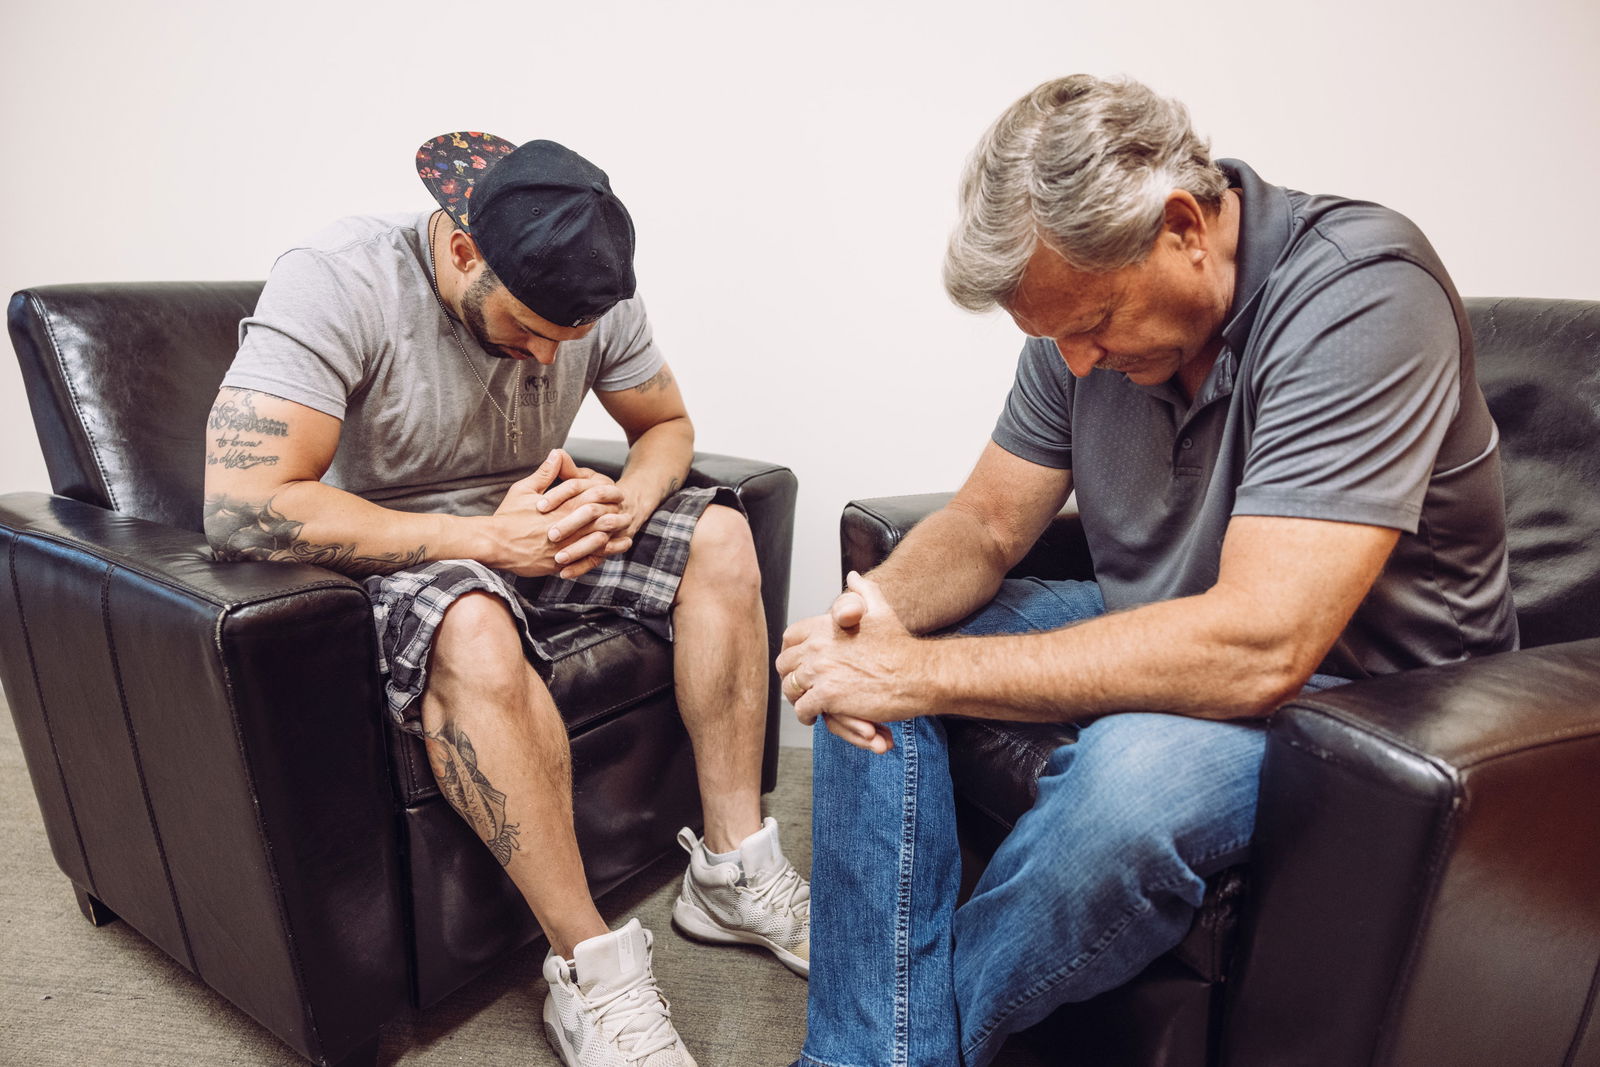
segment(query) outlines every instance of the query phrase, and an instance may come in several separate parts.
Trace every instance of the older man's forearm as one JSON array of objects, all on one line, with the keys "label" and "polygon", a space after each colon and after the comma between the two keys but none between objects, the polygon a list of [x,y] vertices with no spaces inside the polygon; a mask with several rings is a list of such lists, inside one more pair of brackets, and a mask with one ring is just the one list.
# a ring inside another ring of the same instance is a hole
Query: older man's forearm
[{"label": "older man's forearm", "polygon": [[1086,721],[1114,711],[1164,711],[1212,720],[1264,717],[1301,688],[1325,650],[1302,646],[1295,636],[1252,621],[1248,607],[1213,593],[1147,605],[1049,632],[921,641],[915,658],[932,712],[1019,721]]},{"label": "older man's forearm", "polygon": [[954,624],[993,599],[1010,565],[1003,548],[996,544],[989,530],[974,513],[961,508],[946,506],[918,523],[883,563],[868,574],[878,584],[903,624],[914,633],[928,633]]}]

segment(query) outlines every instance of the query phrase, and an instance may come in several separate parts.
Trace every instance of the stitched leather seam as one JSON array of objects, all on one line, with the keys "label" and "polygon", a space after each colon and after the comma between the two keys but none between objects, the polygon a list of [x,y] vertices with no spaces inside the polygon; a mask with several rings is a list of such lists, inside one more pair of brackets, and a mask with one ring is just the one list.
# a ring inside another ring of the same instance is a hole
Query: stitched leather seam
[{"label": "stitched leather seam", "polygon": [[13,533],[8,543],[8,562],[17,616],[23,636],[40,712],[50,744],[51,751],[84,867],[85,876],[89,882],[88,891],[99,898],[92,867],[83,838],[71,792],[65,773],[44,693],[26,615],[23,607],[16,569],[16,550],[21,536]]},{"label": "stitched leather seam", "polygon": [[184,592],[227,611],[286,598],[305,592],[321,589],[347,589],[357,592],[362,591],[349,584],[349,579],[328,578],[284,587],[243,599],[225,600],[206,590],[174,578],[168,573],[143,566],[118,552],[115,560],[107,558],[103,546],[81,539],[76,539],[45,531],[30,529],[18,532],[18,536],[36,539],[79,552],[84,552],[128,572],[178,591]]},{"label": "stitched leather seam", "polygon": [[213,627],[213,645],[222,676],[230,725],[233,731],[236,750],[255,821],[257,836],[270,882],[282,939],[287,950],[298,1002],[310,1033],[313,1048],[319,1051],[323,1048],[315,1015],[311,1008],[299,948],[288,919],[282,881],[271,841],[266,831],[257,784],[248,756],[248,752],[241,726],[232,673],[227,660],[223,637],[223,626],[231,612],[222,612],[216,617]]},{"label": "stitched leather seam", "polygon": [[1501,758],[1516,755],[1524,751],[1547,746],[1572,737],[1594,736],[1600,738],[1600,721],[1584,723],[1549,732],[1472,751],[1461,760],[1463,766],[1474,766]]},{"label": "stitched leather seam", "polygon": [[1573,1040],[1563,1061],[1562,1067],[1575,1067],[1577,1054],[1588,1030],[1592,1018],[1598,992],[1600,992],[1600,960],[1597,960],[1595,973],[1590,985],[1584,1007],[1574,1031]]},{"label": "stitched leather seam", "polygon": [[36,314],[44,325],[50,339],[51,349],[76,416],[89,445],[89,453],[106,496],[114,511],[119,507],[115,491],[106,475],[99,453],[99,447],[84,415],[74,384],[61,356],[61,349],[51,318],[36,294],[30,294],[30,301]]},{"label": "stitched leather seam", "polygon": [[20,586],[17,580],[15,554],[20,538],[14,534],[8,545],[9,569],[19,623],[22,631],[36,693],[36,698],[49,740],[52,758],[55,764],[84,867],[85,875],[89,882],[88,891],[99,898],[91,863],[82,834],[70,788],[67,781],[49,711],[43,692],[37,661],[21,598]]},{"label": "stitched leather seam", "polygon": [[[556,656],[551,658],[550,662],[556,663],[578,654],[615,637],[644,629],[644,627],[636,622],[630,620],[624,625],[620,625],[595,635],[583,643],[567,649]],[[621,616],[614,616],[618,618],[626,618]]]},{"label": "stitched leather seam", "polygon": [[1600,724],[1593,722],[1571,726],[1526,738],[1520,738],[1465,752],[1456,760],[1448,761],[1422,750],[1410,741],[1390,731],[1325,704],[1311,700],[1302,699],[1295,701],[1296,706],[1306,708],[1336,721],[1342,725],[1388,742],[1406,753],[1426,761],[1442,770],[1465,769],[1525,749],[1539,747],[1574,736],[1591,734],[1600,735]]},{"label": "stitched leather seam", "polygon": [[[1359,772],[1369,769],[1366,765],[1346,758],[1323,747],[1306,743],[1295,738],[1278,738],[1279,741],[1298,751],[1311,755],[1323,762],[1344,770]],[[1396,795],[1406,796],[1414,795],[1411,791],[1393,783],[1374,778],[1369,780],[1370,784]],[[1430,760],[1430,765],[1439,772],[1454,786],[1457,780],[1454,768]]]},{"label": "stitched leather seam", "polygon": [[148,821],[151,828],[190,970],[205,980],[194,952],[151,796],[136,732],[127,699],[123,673],[114,638],[109,603],[109,591],[115,567],[107,564],[101,585],[101,614],[117,693]]},{"label": "stitched leather seam", "polygon": [[963,800],[970,806],[997,824],[1005,828],[1007,833],[1015,828],[1014,822],[997,812],[993,808],[963,791],[961,795]]},{"label": "stitched leather seam", "polygon": [[1404,998],[1395,994],[1409,987],[1423,948],[1422,932],[1427,929],[1433,912],[1438,904],[1438,891],[1452,846],[1459,830],[1459,815],[1462,805],[1457,794],[1435,833],[1434,846],[1430,852],[1423,903],[1410,927],[1407,938],[1407,950],[1391,989],[1388,1006],[1377,1036],[1374,1062],[1386,1062],[1401,1029],[1398,1020]]},{"label": "stitched leather seam", "polygon": [[[892,521],[882,514],[862,505],[858,502],[853,502],[848,506],[853,508],[863,515],[877,522],[888,535],[889,552],[891,553],[903,539],[903,531]],[[887,558],[888,552],[881,558]]]},{"label": "stitched leather seam", "polygon": [[[1296,706],[1311,710],[1357,732],[1384,740],[1407,754],[1423,760],[1453,779],[1456,777],[1456,768],[1433,754],[1422,751],[1408,740],[1384,728],[1357,718],[1327,704],[1303,698],[1294,702]],[[1328,762],[1343,762],[1335,759]]]}]

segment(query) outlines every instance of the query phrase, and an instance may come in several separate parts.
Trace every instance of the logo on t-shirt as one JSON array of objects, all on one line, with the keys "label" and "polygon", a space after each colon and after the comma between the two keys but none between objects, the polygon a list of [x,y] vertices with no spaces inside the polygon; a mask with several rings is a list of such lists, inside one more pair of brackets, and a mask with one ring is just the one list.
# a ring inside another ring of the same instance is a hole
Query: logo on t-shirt
[{"label": "logo on t-shirt", "polygon": [[554,397],[549,377],[530,375],[525,378],[521,403],[525,406],[543,406],[552,402]]}]

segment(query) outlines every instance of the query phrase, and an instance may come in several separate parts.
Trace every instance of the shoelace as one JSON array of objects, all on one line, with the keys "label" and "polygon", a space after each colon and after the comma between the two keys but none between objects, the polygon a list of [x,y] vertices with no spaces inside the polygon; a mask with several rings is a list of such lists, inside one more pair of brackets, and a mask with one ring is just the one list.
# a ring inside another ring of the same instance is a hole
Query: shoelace
[{"label": "shoelace", "polygon": [[618,1045],[630,1060],[639,1061],[658,1051],[673,1049],[677,1037],[671,1023],[670,1004],[654,983],[653,977],[609,993],[583,998],[593,1010],[595,1024],[602,1034],[614,1034]]},{"label": "shoelace", "polygon": [[792,864],[785,862],[778,873],[760,883],[746,881],[746,887],[754,900],[776,911],[786,911],[804,918],[809,918],[809,888]]}]

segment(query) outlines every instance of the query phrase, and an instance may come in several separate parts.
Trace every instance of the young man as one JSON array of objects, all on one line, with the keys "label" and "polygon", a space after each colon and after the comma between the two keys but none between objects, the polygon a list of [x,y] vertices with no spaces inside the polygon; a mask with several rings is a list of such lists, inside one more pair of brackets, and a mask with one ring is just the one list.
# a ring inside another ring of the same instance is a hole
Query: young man
[{"label": "young man", "polygon": [[[1126,981],[1184,937],[1208,875],[1248,854],[1267,717],[1299,690],[1515,647],[1495,430],[1475,381],[1468,321],[1442,264],[1414,225],[1380,206],[1273,187],[1238,161],[1213,162],[1182,107],[1137,84],[1074,76],[1042,85],[1010,107],[983,139],[969,164],[944,276],[952,299],[973,311],[1000,305],[1027,336],[1011,394],[977,467],[950,505],[923,521],[870,577],[853,576],[830,614],[791,626],[777,665],[802,722],[826,717],[815,746],[816,954],[804,1064],[985,1064],[1013,1030]],[[956,909],[958,857],[942,714],[1079,723],[1078,740],[1053,753],[1034,803],[993,857],[968,902]],[[1074,488],[1095,564],[1096,583],[1005,580]]]},{"label": "young man", "polygon": [[[528,628],[529,617],[602,608],[630,617],[674,642],[675,692],[694,746],[706,823],[705,840],[679,834],[691,858],[674,916],[681,929],[706,941],[762,943],[802,976],[808,969],[809,889],[780,850],[774,821],[759,816],[766,641],[751,531],[729,489],[680,489],[692,456],[693,426],[634,289],[634,226],[602,170],[553,141],[512,144],[482,133],[451,133],[423,145],[416,166],[441,209],[415,216],[350,218],[278,259],[255,313],[241,324],[240,349],[212,412],[205,529],[220,558],[316,561],[365,580],[380,637],[390,713],[402,728],[423,736],[441,792],[471,825],[517,885],[550,940],[546,1031],[566,1064],[692,1065],[651,974],[651,936],[634,920],[610,932],[590,899],[573,829],[567,733],[540,674],[547,656]],[[581,400],[591,387],[631,443],[627,467],[616,481],[575,464],[561,448]]]}]

